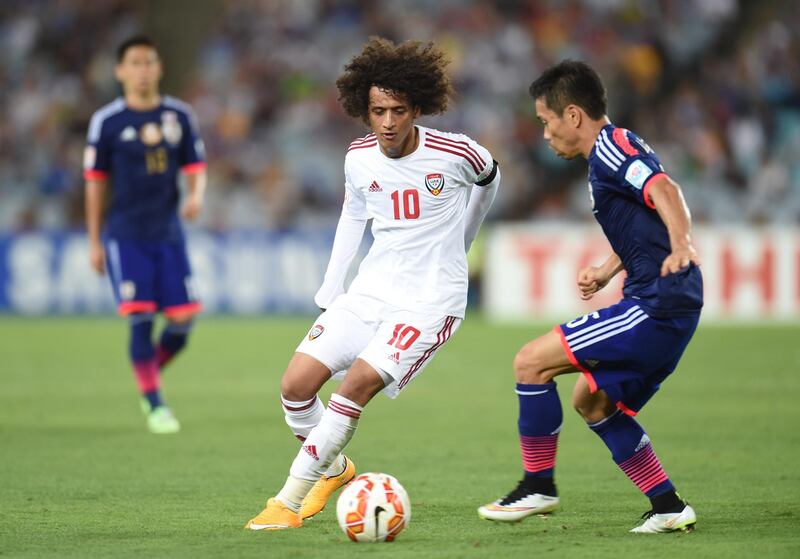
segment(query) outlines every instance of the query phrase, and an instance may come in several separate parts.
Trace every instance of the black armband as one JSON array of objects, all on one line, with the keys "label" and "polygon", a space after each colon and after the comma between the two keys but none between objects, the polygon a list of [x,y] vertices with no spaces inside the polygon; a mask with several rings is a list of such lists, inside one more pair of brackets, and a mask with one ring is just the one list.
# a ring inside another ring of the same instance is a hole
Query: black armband
[{"label": "black armband", "polygon": [[487,177],[480,181],[475,183],[475,185],[480,186],[485,186],[492,182],[495,178],[497,173],[498,168],[498,164],[496,160],[493,160],[493,167],[491,173]]}]

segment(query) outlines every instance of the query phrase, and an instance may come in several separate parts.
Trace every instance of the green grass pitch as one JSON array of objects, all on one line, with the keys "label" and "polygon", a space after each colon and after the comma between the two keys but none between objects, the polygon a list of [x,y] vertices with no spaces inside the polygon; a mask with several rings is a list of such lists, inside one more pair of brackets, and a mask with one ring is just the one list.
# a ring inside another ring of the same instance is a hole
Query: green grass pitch
[{"label": "green grass pitch", "polygon": [[291,558],[386,557],[401,558],[488,557],[800,557],[800,326],[701,326],[677,371],[640,416],[668,473],[699,514],[695,533],[654,536],[628,534],[649,505],[610,460],[608,451],[571,410],[568,397],[575,377],[559,380],[565,412],[556,472],[563,508],[553,516],[505,526],[478,519],[474,508],[510,490],[521,475],[511,361],[521,343],[546,331],[548,325],[496,326],[472,315],[419,379],[395,402],[380,396],[368,407],[348,452],[360,471],[383,471],[397,476],[410,493],[413,514],[409,528],[392,544],[353,544],[338,530],[333,505],[298,531],[251,533],[242,527],[281,486],[298,445],[284,424],[278,400],[278,381],[293,348],[309,326],[309,319],[206,319],[199,321],[187,352],[165,373],[165,394],[184,426],[179,436],[148,435],[125,357],[126,324],[120,319],[0,319],[0,557],[284,557]]}]

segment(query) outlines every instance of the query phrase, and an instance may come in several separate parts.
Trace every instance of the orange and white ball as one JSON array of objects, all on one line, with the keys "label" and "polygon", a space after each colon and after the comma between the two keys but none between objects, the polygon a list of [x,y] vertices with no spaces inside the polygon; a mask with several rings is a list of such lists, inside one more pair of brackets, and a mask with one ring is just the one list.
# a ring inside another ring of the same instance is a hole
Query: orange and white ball
[{"label": "orange and white ball", "polygon": [[351,540],[357,542],[391,542],[408,525],[411,515],[411,509],[408,494],[394,476],[382,473],[366,473],[358,476],[345,487],[337,500],[337,518],[342,529]]}]

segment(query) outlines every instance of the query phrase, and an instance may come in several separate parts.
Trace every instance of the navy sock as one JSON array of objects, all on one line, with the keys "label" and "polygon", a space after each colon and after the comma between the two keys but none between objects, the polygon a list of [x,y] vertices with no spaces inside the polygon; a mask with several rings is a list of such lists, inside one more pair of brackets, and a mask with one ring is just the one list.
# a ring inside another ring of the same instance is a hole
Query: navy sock
[{"label": "navy sock", "polygon": [[153,319],[153,315],[149,313],[138,313],[130,315],[129,320],[130,328],[129,355],[132,362],[137,362],[150,361],[155,355],[155,351],[152,340]]},{"label": "navy sock", "polygon": [[159,390],[152,390],[154,391],[145,392],[143,395],[146,400],[150,406],[151,410],[155,408],[164,405]]},{"label": "navy sock", "polygon": [[550,481],[543,480],[538,484],[542,486],[542,493],[555,495],[555,489],[552,483],[554,472],[557,441],[563,418],[562,409],[555,382],[546,384],[516,384],[516,390],[519,400],[519,414],[518,425],[523,462],[526,478],[546,478]]},{"label": "navy sock", "polygon": [[589,426],[604,442],[610,450],[614,461],[642,492],[652,499],[670,491],[674,491],[674,487],[662,467],[652,448],[649,437],[635,419],[618,410],[608,417]]},{"label": "navy sock", "polygon": [[161,334],[157,351],[157,359],[159,367],[163,367],[173,359],[186,345],[189,333],[192,327],[192,321],[185,323],[178,323],[168,322]]},{"label": "navy sock", "polygon": [[159,389],[158,368],[155,358],[155,351],[152,341],[153,315],[148,313],[133,314],[129,317],[130,327],[130,333],[129,354],[141,393],[152,409],[163,404]]}]

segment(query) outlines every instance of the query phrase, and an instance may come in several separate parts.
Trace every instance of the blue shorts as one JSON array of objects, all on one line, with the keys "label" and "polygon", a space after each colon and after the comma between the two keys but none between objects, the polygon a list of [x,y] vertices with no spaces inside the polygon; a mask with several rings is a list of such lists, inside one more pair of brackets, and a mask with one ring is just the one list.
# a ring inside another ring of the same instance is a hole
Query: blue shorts
[{"label": "blue shorts", "polygon": [[555,327],[570,362],[584,374],[593,393],[601,388],[619,408],[629,415],[635,415],[658,390],[662,381],[674,371],[697,326],[700,315],[663,318],[650,317],[634,300],[624,299],[618,303]]},{"label": "blue shorts", "polygon": [[195,314],[202,309],[195,296],[190,267],[184,242],[125,240],[109,239],[106,243],[107,266],[119,312],[123,316],[133,313],[162,311],[168,316]]}]

